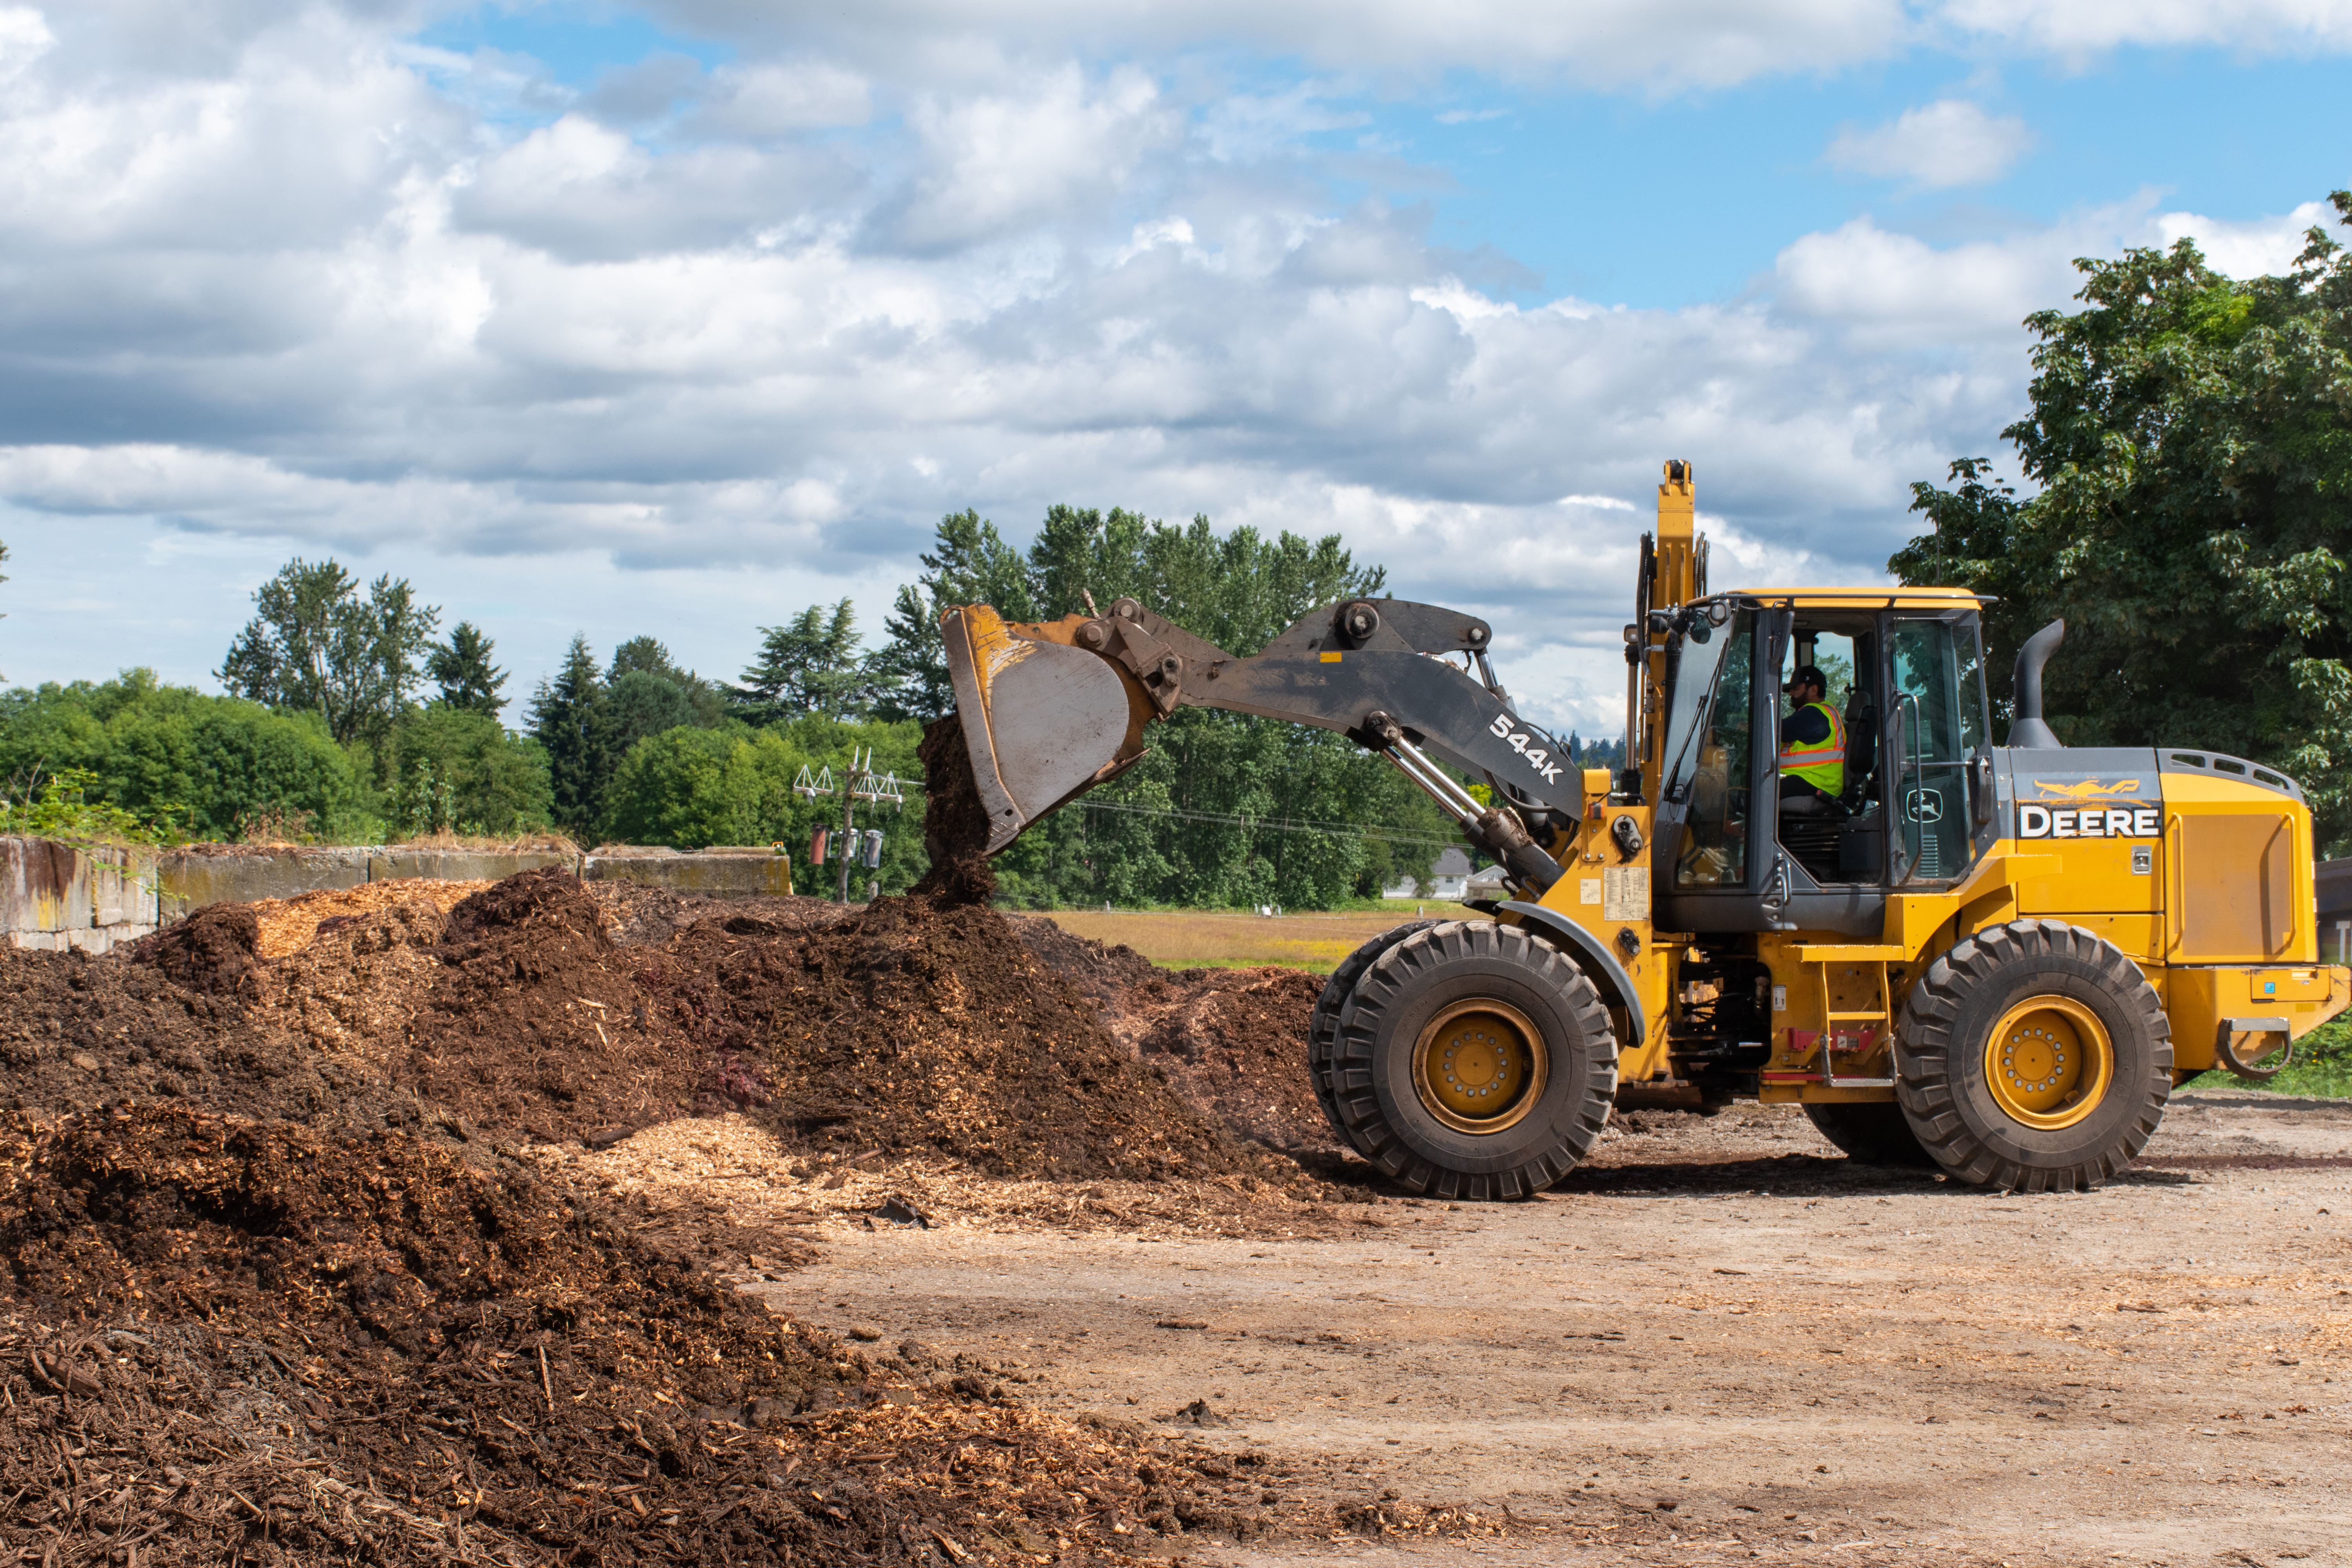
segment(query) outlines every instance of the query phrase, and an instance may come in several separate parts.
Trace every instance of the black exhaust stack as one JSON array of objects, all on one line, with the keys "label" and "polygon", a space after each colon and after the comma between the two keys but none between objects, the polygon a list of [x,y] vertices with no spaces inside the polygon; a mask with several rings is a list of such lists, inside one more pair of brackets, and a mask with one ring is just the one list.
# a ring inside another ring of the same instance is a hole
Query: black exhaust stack
[{"label": "black exhaust stack", "polygon": [[2014,671],[2013,689],[2014,715],[2007,741],[2008,747],[2025,749],[2063,749],[2063,744],[2042,718],[2042,677],[2044,665],[2062,642],[2065,626],[2062,619],[2053,621],[2028,638],[2019,649]]}]

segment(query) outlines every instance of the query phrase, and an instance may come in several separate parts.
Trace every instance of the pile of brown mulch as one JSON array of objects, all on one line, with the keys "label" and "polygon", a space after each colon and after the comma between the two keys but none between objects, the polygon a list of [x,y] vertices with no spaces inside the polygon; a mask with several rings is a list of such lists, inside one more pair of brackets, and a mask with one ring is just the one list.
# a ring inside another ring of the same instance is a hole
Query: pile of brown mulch
[{"label": "pile of brown mulch", "polygon": [[[257,957],[251,910],[219,905],[142,944],[131,962],[11,951],[0,956],[0,1056],[17,1108],[47,1114],[131,1100],[183,1100],[207,1109],[354,1128],[442,1127],[457,1136],[595,1142],[685,1114],[746,1109],[804,1150],[940,1156],[990,1176],[1152,1180],[1245,1173],[1287,1178],[1230,1132],[1288,1151],[1313,1146],[1303,1078],[1289,1059],[1313,986],[1273,972],[1165,976],[1139,959],[977,906],[890,899],[861,912],[802,899],[712,904],[666,941],[620,947],[611,938],[614,909],[562,869],[511,877],[442,910],[418,900],[324,924],[306,949],[273,963]],[[647,934],[688,913],[633,897],[634,919]],[[1024,942],[1046,942],[1044,965]]]},{"label": "pile of brown mulch", "polygon": [[312,1051],[388,1078],[391,1064],[405,1050],[411,1025],[425,1004],[441,968],[438,955],[447,920],[441,904],[422,900],[393,904],[351,917],[334,917],[321,922],[307,947],[267,965],[260,975],[260,1003],[247,1013],[249,1027],[290,1036]]},{"label": "pile of brown mulch", "polygon": [[828,899],[807,896],[688,894],[626,881],[604,879],[586,882],[583,889],[603,910],[608,935],[617,946],[665,946],[677,931],[702,921],[743,915],[777,924],[799,925],[828,923],[849,916],[851,909]]},{"label": "pile of brown mulch", "polygon": [[1276,967],[1239,970],[1192,970],[1148,983],[1129,994],[1116,1035],[1131,1036],[1147,1062],[1167,1061],[1187,1096],[1216,1115],[1237,1135],[1286,1152],[1336,1153],[1340,1147],[1313,1093],[1305,1056],[1308,1019],[1323,984],[1323,977]]},{"label": "pile of brown mulch", "polygon": [[1047,915],[1017,915],[1008,917],[1024,945],[1045,966],[1066,980],[1100,1008],[1112,1015],[1123,1012],[1129,994],[1156,980],[1166,980],[1171,974],[1126,944],[1110,945],[1068,932]]},{"label": "pile of brown mulch", "polygon": [[984,1560],[1066,1539],[1083,1555],[1121,1561],[1112,1528],[1151,1510],[1247,1534],[1255,1526],[1136,1435],[1074,1426],[1012,1408],[985,1379],[940,1365],[917,1344],[875,1357],[770,1314],[687,1259],[646,1245],[618,1212],[546,1185],[518,1164],[478,1170],[400,1133],[357,1139],[151,1107],[84,1114],[42,1129],[18,1117],[0,1133],[0,1390],[11,1411],[0,1456],[0,1548],[50,1563],[356,1562],[856,1563]]},{"label": "pile of brown mulch", "polygon": [[682,934],[664,955],[655,981],[682,1027],[695,1031],[730,1077],[730,1093],[797,1147],[946,1157],[993,1176],[1139,1180],[1274,1173],[1264,1155],[1238,1144],[1173,1085],[1167,1068],[1143,1061],[1107,1033],[1087,999],[1031,956],[1008,920],[985,907],[887,898],[845,921],[815,928],[780,927],[744,916],[703,923]]},{"label": "pile of brown mulch", "polygon": [[441,967],[409,1030],[409,1048],[392,1068],[395,1083],[457,1110],[472,1124],[549,1142],[572,1142],[606,1129],[639,1127],[691,1112],[705,1070],[704,1053],[650,1005],[639,950],[618,950],[607,933],[602,909],[570,871],[550,868],[511,877],[455,906],[436,952]]},{"label": "pile of brown mulch", "polygon": [[215,905],[197,910],[192,917],[133,942],[128,955],[135,962],[148,964],[176,985],[188,991],[216,995],[254,994],[253,975],[260,962],[258,921],[251,905]]},{"label": "pile of brown mulch", "polygon": [[362,1062],[321,1053],[310,1041],[270,1025],[258,997],[268,972],[252,960],[250,912],[227,907],[210,910],[142,943],[148,962],[0,947],[0,1102],[17,1111],[52,1115],[131,1100],[188,1102],[238,1114],[298,1121],[360,1119],[402,1126],[418,1119],[414,1103]]},{"label": "pile of brown mulch", "polygon": [[1306,1045],[1309,1018],[1323,983],[1320,977],[1282,968],[1160,970],[1126,945],[1111,946],[1066,931],[1046,916],[1016,917],[1018,937],[1043,963],[1089,997],[1112,1037],[1152,1065],[1163,1067],[1192,1103],[1220,1120],[1234,1135],[1290,1153],[1335,1154],[1340,1150],[1307,1079]]}]

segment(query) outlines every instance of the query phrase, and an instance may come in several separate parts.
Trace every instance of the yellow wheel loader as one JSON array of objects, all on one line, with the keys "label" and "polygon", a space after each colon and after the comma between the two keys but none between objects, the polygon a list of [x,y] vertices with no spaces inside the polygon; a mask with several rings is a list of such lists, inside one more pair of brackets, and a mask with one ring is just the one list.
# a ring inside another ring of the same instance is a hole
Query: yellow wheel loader
[{"label": "yellow wheel loader", "polygon": [[[1306,1064],[1337,1134],[1407,1188],[1450,1198],[1513,1199],[1549,1186],[1591,1151],[1624,1085],[1714,1105],[1741,1097],[1799,1104],[1831,1142],[1860,1160],[1937,1166],[1959,1181],[2031,1191],[2083,1188],[2122,1171],[2152,1136],[2173,1086],[2218,1064],[2252,1079],[2277,1071],[2299,1037],[2347,1005],[2347,970],[2317,962],[2311,816],[2296,784],[2255,763],[2197,748],[2064,748],[2041,717],[2041,671],[2063,632],[2048,626],[2019,649],[2009,744],[1992,742],[1978,597],[1953,588],[1709,590],[1688,464],[1668,462],[1626,632],[1628,763],[1623,772],[1582,769],[1517,713],[1488,666],[1489,626],[1449,608],[1383,598],[1325,606],[1247,658],[1232,657],[1131,601],[1051,624],[1007,624],[985,605],[948,610],[942,628],[992,854],[1033,821],[1140,759],[1149,725],[1183,704],[1221,708],[1337,730],[1399,768],[1500,864],[1511,897],[1472,903],[1476,918],[1405,925],[1368,943],[1335,970],[1313,1014]],[[1822,672],[1832,741],[1782,755],[1782,688],[1801,668]],[[1492,786],[1482,801],[1438,761]]]}]

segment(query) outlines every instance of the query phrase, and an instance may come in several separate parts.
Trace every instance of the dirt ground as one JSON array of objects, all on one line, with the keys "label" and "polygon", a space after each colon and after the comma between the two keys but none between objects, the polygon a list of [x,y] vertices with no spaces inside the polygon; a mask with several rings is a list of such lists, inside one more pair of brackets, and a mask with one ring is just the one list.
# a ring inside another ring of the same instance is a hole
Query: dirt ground
[{"label": "dirt ground", "polygon": [[[1566,1188],[1523,1205],[1458,1206],[1382,1195],[1351,1222],[1297,1236],[1062,1226],[1012,1213],[937,1216],[928,1230],[837,1215],[813,1226],[821,1261],[745,1287],[805,1321],[995,1361],[1046,1411],[1132,1419],[1265,1464],[1243,1473],[1276,1531],[1249,1547],[1177,1536],[1159,1547],[1205,1564],[1512,1562],[2176,1563],[2352,1558],[2352,1292],[2345,1216],[2352,1214],[2352,1107],[2203,1093],[2182,1099],[2129,1179],[2090,1194],[2011,1198],[1843,1161],[1794,1112],[1746,1106],[1717,1118],[1638,1114]],[[1447,1533],[1369,1533],[1420,1507],[1450,1510]],[[1283,1517],[1343,1523],[1283,1540]]]},{"label": "dirt ground", "polygon": [[1136,952],[953,901],[842,911],[808,900],[707,903],[530,873],[457,902],[216,909],[114,957],[0,952],[0,1557],[173,1568],[200,1560],[568,1563],[1404,1564],[1470,1562],[1955,1563],[2260,1563],[2343,1558],[2352,1286],[2337,1215],[2352,1213],[2352,1105],[2192,1090],[2128,1178],[2090,1194],[2016,1198],[1844,1161],[1790,1110],[1621,1113],[1591,1163],[1538,1202],[1480,1207],[1409,1198],[1339,1152],[1303,1082],[1301,1044],[1318,983],[1286,968],[1164,971]]}]

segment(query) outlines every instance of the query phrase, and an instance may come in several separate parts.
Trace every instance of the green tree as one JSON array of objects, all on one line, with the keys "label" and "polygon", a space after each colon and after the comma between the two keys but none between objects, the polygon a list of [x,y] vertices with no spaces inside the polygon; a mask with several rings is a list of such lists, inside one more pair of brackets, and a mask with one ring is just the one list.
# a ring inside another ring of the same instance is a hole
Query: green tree
[{"label": "green tree", "polygon": [[162,684],[152,671],[140,668],[103,683],[49,684],[0,693],[0,779],[15,779],[20,794],[33,779],[73,770],[85,771],[84,798],[151,818],[167,820],[192,838],[230,838],[249,814],[302,815],[328,837],[359,825],[363,792],[348,752],[335,744],[314,711],[275,712],[254,702]]},{"label": "green tree", "polygon": [[729,717],[725,694],[716,684],[677,666],[667,647],[652,636],[640,636],[618,644],[607,671],[606,681],[616,689],[629,674],[642,674],[656,677],[675,687],[684,700],[689,717],[677,721],[705,727],[719,725]]},{"label": "green tree", "polygon": [[593,838],[603,814],[601,797],[610,765],[599,711],[605,688],[584,633],[575,635],[555,676],[541,679],[530,704],[530,732],[546,754],[553,818],[558,826],[583,840]]},{"label": "green tree", "polygon": [[677,728],[643,740],[619,763],[608,790],[607,832],[614,838],[692,850],[712,844],[787,843],[800,891],[821,894],[835,886],[831,866],[819,874],[806,865],[805,849],[811,832],[819,826],[839,828],[843,804],[836,795],[805,798],[792,788],[803,768],[842,774],[853,751],[872,752],[876,768],[918,784],[906,790],[904,806],[858,803],[856,826],[884,832],[884,862],[878,871],[858,869],[852,879],[860,891],[869,878],[880,879],[884,892],[902,892],[928,866],[922,848],[920,774],[915,753],[921,731],[913,722],[852,722],[814,716],[758,730],[736,721],[717,729]]},{"label": "green tree", "polygon": [[[2035,313],[2030,413],[2003,432],[2035,493],[2021,500],[1981,458],[1954,463],[1948,489],[1915,485],[1913,507],[1930,525],[1889,562],[1903,582],[1957,584],[2000,597],[1989,615],[1996,690],[2007,700],[2011,649],[2035,627],[2063,615],[2068,638],[2045,677],[2045,702],[2053,725],[2070,743],[2197,746],[2250,757],[2297,777],[2310,793],[2323,844],[2352,842],[2352,584],[2345,567],[2352,474],[2352,257],[2315,227],[2292,271],[2237,281],[2212,271],[2192,242],[2080,262],[2082,310]],[[2352,193],[2335,194],[2337,214],[2352,222]]]},{"label": "green tree", "polygon": [[1114,598],[1142,584],[1141,562],[1152,524],[1142,515],[1114,507],[1107,512],[1056,504],[1049,508],[1025,563],[1029,584],[1028,597],[1036,603],[1040,616],[1051,618],[1085,612],[1090,596],[1097,613],[1108,613]]},{"label": "green tree", "polygon": [[434,646],[426,655],[425,672],[439,689],[438,701],[450,708],[495,716],[504,708],[503,689],[508,673],[492,666],[493,641],[469,621],[459,621],[446,642]]},{"label": "green tree", "polygon": [[380,575],[362,600],[357,582],[332,558],[314,564],[296,558],[253,595],[258,613],[233,641],[216,678],[234,694],[284,710],[315,710],[338,743],[380,739],[411,703],[411,693],[422,679],[417,665],[438,619],[438,607],[419,605],[407,580]]},{"label": "green tree", "polygon": [[394,825],[402,832],[419,835],[447,831],[465,835],[507,837],[550,826],[554,814],[546,751],[534,741],[508,732],[491,714],[446,704],[435,704],[404,717],[392,737]]},{"label": "green tree", "polygon": [[763,627],[760,654],[729,694],[737,716],[755,725],[767,725],[805,716],[861,717],[873,708],[872,683],[850,599],[845,598],[830,608],[812,605],[784,626]]},{"label": "green tree", "polygon": [[[1336,733],[1202,708],[1181,710],[1153,733],[1153,752],[1068,823],[1047,819],[1049,835],[1098,834],[1119,805],[1163,808],[1169,816],[1146,816],[1152,853],[1138,857],[1131,840],[1091,858],[1103,897],[1118,901],[1205,906],[1328,907],[1360,893],[1381,872],[1421,875],[1449,832],[1433,809],[1392,770]],[[1130,596],[1230,652],[1248,657],[1318,605],[1382,592],[1384,569],[1356,564],[1336,534],[1312,542],[1286,531],[1269,539],[1245,527],[1220,536],[1202,516],[1183,526],[1149,521],[1134,512],[1053,508],[1028,557],[1042,607],[1065,614],[1090,592],[1102,611],[1118,596]]]},{"label": "green tree", "polygon": [[631,669],[614,679],[604,690],[597,716],[600,740],[604,753],[616,763],[637,741],[677,727],[697,727],[694,707],[677,683],[647,670]]},{"label": "green tree", "polygon": [[[1037,620],[1041,614],[1030,562],[1003,540],[993,524],[971,510],[943,517],[936,531],[933,549],[918,556],[923,569],[916,584],[901,586],[884,627],[887,641],[872,661],[872,680],[878,692],[877,710],[885,718],[935,719],[956,706],[938,618],[948,607],[987,603],[1008,620]],[[1077,607],[1074,603],[1053,613],[1059,616]]]}]

